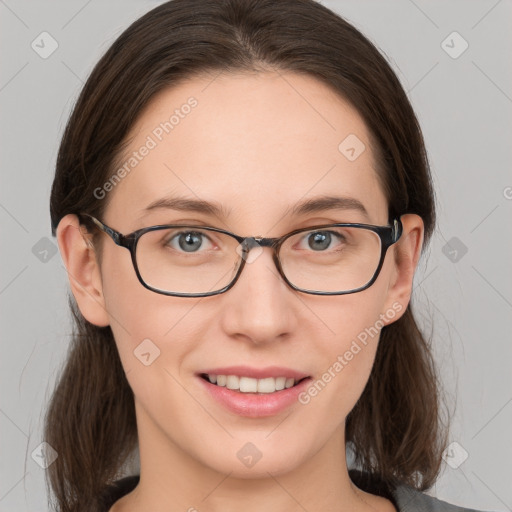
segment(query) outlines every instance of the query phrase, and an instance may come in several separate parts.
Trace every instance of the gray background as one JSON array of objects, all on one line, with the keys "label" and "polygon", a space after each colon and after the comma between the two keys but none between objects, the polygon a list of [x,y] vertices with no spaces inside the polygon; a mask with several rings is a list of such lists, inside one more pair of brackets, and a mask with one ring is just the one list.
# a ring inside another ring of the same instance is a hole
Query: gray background
[{"label": "gray background", "polygon": [[[425,332],[433,331],[435,353],[454,414],[450,440],[457,443],[446,457],[441,478],[430,493],[453,503],[485,510],[512,510],[510,426],[512,422],[511,349],[511,275],[512,247],[510,229],[512,202],[511,148],[512,70],[510,63],[512,4],[511,0],[459,1],[337,1],[321,2],[349,19],[385,52],[407,90],[424,131],[438,197],[439,226],[429,251],[423,256],[415,281],[413,300]],[[1,444],[0,511],[48,511],[44,481],[44,469],[37,464],[44,407],[68,346],[70,326],[66,299],[68,280],[51,234],[48,202],[58,144],[70,109],[82,85],[98,58],[129,23],[160,2],[153,1],[53,1],[0,0],[0,49],[1,162],[0,217],[2,229],[0,288],[2,334],[0,426]],[[44,59],[30,45],[44,37],[46,52],[52,42],[41,32],[49,32],[59,46],[53,54]],[[465,40],[469,46],[461,55]]]}]

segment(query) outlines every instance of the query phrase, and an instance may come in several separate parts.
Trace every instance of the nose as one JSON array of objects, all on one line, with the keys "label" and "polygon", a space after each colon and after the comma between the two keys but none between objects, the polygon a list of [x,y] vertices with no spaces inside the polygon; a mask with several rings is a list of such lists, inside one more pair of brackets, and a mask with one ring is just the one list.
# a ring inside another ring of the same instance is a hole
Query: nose
[{"label": "nose", "polygon": [[[293,294],[297,293],[289,287],[279,273],[273,260],[271,247],[254,247],[246,256],[246,262],[241,274],[233,287],[222,295],[223,299],[221,318],[222,327],[228,335],[249,340],[257,344],[263,344],[285,338],[294,331],[297,323],[297,307],[301,304]],[[257,254],[254,259],[253,250]]]}]

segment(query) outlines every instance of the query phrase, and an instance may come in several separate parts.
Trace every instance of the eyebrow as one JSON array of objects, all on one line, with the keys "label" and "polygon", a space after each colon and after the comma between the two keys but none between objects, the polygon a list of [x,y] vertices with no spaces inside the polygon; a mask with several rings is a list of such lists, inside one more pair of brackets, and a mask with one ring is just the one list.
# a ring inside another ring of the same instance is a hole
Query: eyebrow
[{"label": "eyebrow", "polygon": [[[300,201],[291,210],[291,214],[298,216],[310,213],[316,213],[331,210],[350,210],[357,211],[363,214],[366,219],[369,219],[369,215],[364,205],[358,200],[354,198],[326,195]],[[147,212],[158,209],[170,209],[182,211],[202,213],[216,216],[222,218],[227,218],[231,210],[227,210],[224,206],[217,202],[198,199],[175,197],[167,197],[156,200],[146,207],[143,211]]]}]

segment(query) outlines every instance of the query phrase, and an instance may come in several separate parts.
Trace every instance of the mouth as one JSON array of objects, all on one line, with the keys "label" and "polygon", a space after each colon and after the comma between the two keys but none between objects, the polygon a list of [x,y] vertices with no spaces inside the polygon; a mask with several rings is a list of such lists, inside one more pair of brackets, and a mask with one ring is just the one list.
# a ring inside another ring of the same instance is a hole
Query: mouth
[{"label": "mouth", "polygon": [[228,367],[204,368],[196,372],[196,377],[207,396],[226,410],[239,416],[250,418],[264,418],[279,414],[298,403],[299,397],[310,384],[312,377],[300,371],[282,366],[272,366],[256,368],[242,365]]},{"label": "mouth", "polygon": [[208,382],[218,387],[222,387],[243,394],[249,394],[258,395],[279,393],[280,392],[297,386],[311,377],[294,378],[282,376],[276,377],[268,377],[259,379],[245,376],[231,375],[220,375],[201,373],[199,377]]}]

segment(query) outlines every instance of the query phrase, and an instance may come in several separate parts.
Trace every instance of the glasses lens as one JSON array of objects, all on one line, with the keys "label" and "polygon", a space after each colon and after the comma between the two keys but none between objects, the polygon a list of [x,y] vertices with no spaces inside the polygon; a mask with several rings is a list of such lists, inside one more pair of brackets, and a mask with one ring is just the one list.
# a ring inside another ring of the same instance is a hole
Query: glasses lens
[{"label": "glasses lens", "polygon": [[[143,281],[150,287],[163,292],[181,294],[204,294],[221,290],[232,282],[242,262],[242,252],[236,239],[226,234],[194,226],[181,226],[149,231],[139,238],[136,253],[137,266]],[[381,240],[377,233],[365,228],[349,227],[326,227],[301,232],[287,238],[280,248],[279,257],[284,274],[294,286],[305,291],[318,292],[345,292],[363,287],[372,279],[378,267],[381,254]]]},{"label": "glasses lens", "polygon": [[240,265],[241,259],[237,252],[238,242],[230,236],[225,234],[200,228],[180,226],[176,228],[169,228],[150,231],[141,236],[137,244],[136,257],[139,272],[144,282],[151,287],[165,292],[189,294],[199,294],[217,291],[228,285],[233,280]]},{"label": "glasses lens", "polygon": [[298,233],[287,238],[283,244],[279,253],[279,257],[284,274],[293,285],[306,291],[331,292],[343,292],[353,290],[364,286],[370,282],[377,270],[381,254],[381,240],[377,233],[365,228],[349,227],[328,227],[321,229],[316,229]]}]

